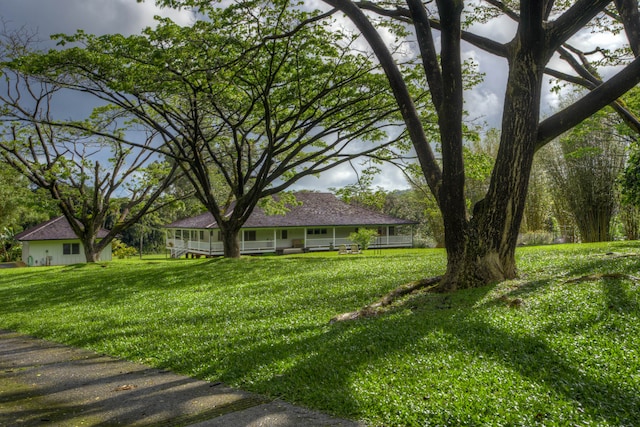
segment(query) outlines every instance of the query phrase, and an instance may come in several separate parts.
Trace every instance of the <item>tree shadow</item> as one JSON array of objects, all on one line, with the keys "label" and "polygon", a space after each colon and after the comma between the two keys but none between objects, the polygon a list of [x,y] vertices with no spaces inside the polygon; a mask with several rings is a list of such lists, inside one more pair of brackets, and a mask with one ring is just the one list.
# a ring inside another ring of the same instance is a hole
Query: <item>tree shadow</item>
[{"label": "tree shadow", "polygon": [[[337,410],[341,416],[360,418],[367,410],[358,408],[367,401],[359,398],[354,376],[371,369],[375,375],[380,375],[380,365],[384,365],[396,355],[411,354],[408,348],[434,334],[445,334],[451,338],[450,351],[465,352],[475,360],[489,360],[513,372],[536,387],[548,390],[552,399],[560,398],[573,404],[578,412],[584,411],[584,419],[595,419],[615,425],[636,423],[640,418],[640,398],[638,392],[629,386],[584,370],[557,348],[551,347],[543,334],[522,335],[509,332],[466,310],[469,306],[478,304],[494,287],[488,286],[461,297],[453,295],[424,295],[407,298],[382,317],[341,323],[326,327],[318,334],[311,328],[306,336],[294,327],[284,327],[272,332],[283,337],[279,342],[257,343],[244,342],[231,352],[220,370],[223,380],[246,385],[259,392],[270,394],[291,402],[303,402],[321,410]],[[522,414],[525,423],[554,422],[540,407],[535,413]],[[415,413],[412,419],[428,425],[431,421],[428,415]],[[280,374],[270,375],[265,367],[274,365],[282,367]],[[255,366],[251,372],[237,370],[236,366]],[[428,313],[439,310],[439,321]],[[540,287],[545,283],[535,282],[531,287]],[[283,339],[290,336],[302,337],[294,340]],[[443,378],[456,373],[442,372]],[[379,380],[393,382],[392,373],[389,378]],[[200,374],[206,377],[211,371],[205,371]],[[438,412],[436,407],[424,411]],[[449,422],[456,423],[452,417]]]}]

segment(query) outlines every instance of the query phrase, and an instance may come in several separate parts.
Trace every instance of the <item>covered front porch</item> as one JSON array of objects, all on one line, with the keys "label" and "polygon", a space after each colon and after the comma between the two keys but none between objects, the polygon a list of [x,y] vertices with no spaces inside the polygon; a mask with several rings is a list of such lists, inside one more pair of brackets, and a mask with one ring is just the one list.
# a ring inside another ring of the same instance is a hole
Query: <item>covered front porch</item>
[{"label": "covered front porch", "polygon": [[[358,227],[316,227],[294,228],[266,228],[243,229],[240,234],[240,248],[241,254],[277,253],[282,254],[298,252],[337,250],[340,245],[349,245],[353,243],[349,238],[350,233],[358,231]],[[173,259],[184,255],[201,256],[223,256],[223,246],[218,229],[188,229],[166,229],[166,246]],[[412,226],[378,226],[378,236],[371,243],[370,248],[388,248],[411,247],[413,243]]]}]

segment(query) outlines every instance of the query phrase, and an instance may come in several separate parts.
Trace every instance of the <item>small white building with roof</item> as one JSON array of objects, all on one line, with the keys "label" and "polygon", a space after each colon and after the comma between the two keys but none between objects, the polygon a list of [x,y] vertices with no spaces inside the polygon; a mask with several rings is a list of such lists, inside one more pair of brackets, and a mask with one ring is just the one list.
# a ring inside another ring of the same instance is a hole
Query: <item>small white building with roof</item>
[{"label": "small white building with roof", "polygon": [[[84,251],[83,244],[73,231],[68,221],[63,215],[35,226],[16,235],[17,240],[22,242],[22,261],[29,266],[67,265],[87,262]],[[112,248],[110,243],[101,253],[98,261],[112,261]],[[106,236],[107,230],[101,230],[98,234],[98,239]]]}]

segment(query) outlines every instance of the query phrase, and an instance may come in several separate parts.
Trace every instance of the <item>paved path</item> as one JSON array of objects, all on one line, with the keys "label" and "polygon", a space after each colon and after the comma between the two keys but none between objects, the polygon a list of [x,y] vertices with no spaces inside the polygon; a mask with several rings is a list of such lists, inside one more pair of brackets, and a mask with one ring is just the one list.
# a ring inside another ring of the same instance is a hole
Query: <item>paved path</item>
[{"label": "paved path", "polygon": [[170,372],[105,356],[86,350],[73,348],[33,338],[17,333],[0,330],[0,426],[183,426],[202,427],[225,426],[272,426],[276,427],[321,426],[362,427],[362,424],[340,419],[251,393],[233,389],[219,383],[210,383],[175,374]]}]

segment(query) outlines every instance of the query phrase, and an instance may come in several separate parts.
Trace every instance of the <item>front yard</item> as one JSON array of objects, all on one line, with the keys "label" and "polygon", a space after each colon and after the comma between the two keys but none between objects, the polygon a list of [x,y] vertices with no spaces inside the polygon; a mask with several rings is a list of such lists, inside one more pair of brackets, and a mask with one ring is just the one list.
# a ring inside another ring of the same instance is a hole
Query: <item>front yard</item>
[{"label": "front yard", "polygon": [[555,246],[519,249],[520,279],[456,294],[419,294],[406,297],[380,317],[333,324],[327,322],[337,314],[358,309],[403,283],[443,272],[445,256],[440,250],[392,250],[345,256],[328,253],[239,259],[183,260],[154,259],[117,261],[106,264],[0,270],[0,328],[10,329],[230,385],[375,425],[640,425],[640,261],[638,241],[607,244]]}]

